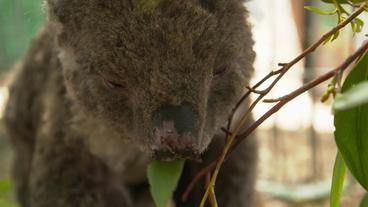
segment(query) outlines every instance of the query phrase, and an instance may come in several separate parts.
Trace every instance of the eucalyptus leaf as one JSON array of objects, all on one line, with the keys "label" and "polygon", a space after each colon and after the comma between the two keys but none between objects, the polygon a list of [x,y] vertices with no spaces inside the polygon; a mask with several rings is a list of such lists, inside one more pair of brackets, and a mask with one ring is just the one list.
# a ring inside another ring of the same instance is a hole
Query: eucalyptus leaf
[{"label": "eucalyptus leaf", "polygon": [[334,102],[333,108],[335,111],[340,110],[345,110],[350,109],[354,107],[360,106],[360,105],[368,103],[368,81],[365,81],[358,84],[347,91],[341,95],[337,96]]},{"label": "eucalyptus leaf", "polygon": [[[368,116],[368,105],[367,103],[349,109],[336,111],[334,123],[336,128],[335,135],[336,143],[348,168],[361,185],[367,190],[368,188]],[[344,82],[342,89],[342,94],[346,94],[352,88],[360,83],[368,80],[368,53],[365,53],[358,63],[353,68]]]},{"label": "eucalyptus leaf", "polygon": [[341,194],[343,190],[346,172],[346,166],[344,161],[342,157],[340,152],[338,152],[336,156],[333,173],[331,190],[330,199],[330,207],[338,207],[340,206],[340,202]]},{"label": "eucalyptus leaf", "polygon": [[363,28],[365,23],[364,22],[364,21],[359,18],[356,18],[352,21],[357,25],[357,29],[356,32],[361,32]]},{"label": "eucalyptus leaf", "polygon": [[334,13],[335,12],[330,12],[324,11],[317,7],[311,6],[304,6],[305,9],[316,13],[322,15],[330,15]]},{"label": "eucalyptus leaf", "polygon": [[150,188],[151,194],[155,203],[157,207],[167,207],[170,201],[177,186],[178,182],[183,170],[184,161],[180,160],[167,162],[165,161],[158,161],[154,160],[156,161],[152,161],[148,167],[148,179],[150,184]]}]

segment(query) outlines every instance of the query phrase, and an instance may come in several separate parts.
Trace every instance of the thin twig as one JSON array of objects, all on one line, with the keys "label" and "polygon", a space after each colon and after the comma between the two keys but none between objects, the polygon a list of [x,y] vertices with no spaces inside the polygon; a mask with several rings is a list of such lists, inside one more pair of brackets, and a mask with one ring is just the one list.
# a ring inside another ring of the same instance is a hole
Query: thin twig
[{"label": "thin twig", "polygon": [[201,178],[214,169],[216,165],[216,162],[214,161],[204,168],[200,170],[192,180],[190,184],[188,185],[186,190],[182,195],[182,201],[186,201],[189,195],[195,186],[197,182],[198,183]]},{"label": "thin twig", "polygon": [[[217,207],[217,202],[216,197],[213,191],[213,195],[211,192],[211,195],[209,199],[210,205],[213,207]],[[212,173],[208,172],[205,177],[206,177],[206,189],[210,184],[211,174]]]},{"label": "thin twig", "polygon": [[254,88],[247,86],[249,87],[245,87],[251,92],[257,94],[263,94],[267,91],[263,90],[259,90],[253,89]]},{"label": "thin twig", "polygon": [[[351,63],[353,61],[360,58],[364,53],[367,48],[368,41],[360,47],[354,54],[347,58],[343,64],[336,69],[329,72],[323,75],[316,79],[314,80],[316,81],[322,79],[326,76],[328,75],[328,79],[332,78],[334,76],[342,76],[342,74]],[[294,94],[298,94],[300,90],[301,91],[305,92],[305,88],[310,89],[310,84],[314,83],[312,82],[314,81],[311,82],[304,85],[298,89],[284,96],[274,99],[267,99],[263,100],[263,102],[270,103],[277,102],[286,101],[290,100],[290,98],[294,97]],[[314,84],[313,87],[315,86]]]},{"label": "thin twig", "polygon": [[280,98],[270,99],[265,99],[261,102],[268,103],[273,103],[281,101],[279,100],[283,98],[281,96]]},{"label": "thin twig", "polygon": [[215,184],[216,181],[219,174],[220,169],[225,159],[227,154],[231,147],[233,142],[236,137],[234,133],[233,135],[229,136],[226,143],[224,147],[224,149],[220,158],[216,164],[216,166],[210,181],[210,183],[206,190],[204,195],[200,204],[200,207],[204,207],[207,200],[208,196],[211,192],[211,189],[214,188]]},{"label": "thin twig", "polygon": [[[256,100],[252,103],[248,110],[240,121],[236,130],[234,130],[233,134],[237,134],[238,132],[244,125],[249,116],[257,104],[270,92],[279,81],[290,69],[293,66],[301,60],[306,56],[314,51],[321,45],[332,35],[344,27],[357,17],[360,14],[365,10],[364,6],[368,5],[368,3],[363,3],[360,8],[356,11],[344,21],[339,24],[331,30],[325,34],[315,43],[304,51],[290,62],[286,64],[282,64],[284,65],[282,69],[281,68],[280,73],[276,78],[265,91],[267,91],[264,93],[259,95]],[[266,81],[264,78],[262,81]]]},{"label": "thin twig", "polygon": [[221,128],[221,129],[227,136],[231,136],[232,134],[232,132],[225,128]]},{"label": "thin twig", "polygon": [[281,73],[282,71],[282,69],[278,69],[280,70],[272,71],[263,78],[252,87],[251,90],[249,90],[242,96],[233,109],[228,119],[228,123],[227,128],[229,131],[232,123],[232,121],[234,116],[236,112],[239,108],[249,96],[252,93],[252,89],[253,91],[255,90],[260,86],[266,81],[272,77]]},{"label": "thin twig", "polygon": [[230,152],[231,152],[244,140],[261,124],[268,118],[275,113],[286,104],[300,95],[335,76],[339,73],[345,71],[351,63],[352,63],[363,54],[368,51],[368,41],[366,41],[359,49],[345,60],[340,66],[335,69],[330,71],[319,77],[307,83],[298,89],[283,97],[281,97],[279,102],[245,130],[245,132],[237,136],[237,138],[234,143],[231,147]]}]

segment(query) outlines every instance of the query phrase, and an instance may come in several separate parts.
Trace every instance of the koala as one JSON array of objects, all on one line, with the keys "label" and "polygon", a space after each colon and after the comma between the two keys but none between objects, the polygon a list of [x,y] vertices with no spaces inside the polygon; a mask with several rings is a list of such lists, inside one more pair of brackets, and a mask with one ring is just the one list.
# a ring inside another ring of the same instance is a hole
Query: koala
[{"label": "koala", "polygon": [[[248,84],[253,72],[252,66],[255,56],[250,26],[246,21],[247,11],[243,5],[243,0],[47,0],[48,19],[39,35],[34,39],[28,52],[17,66],[15,78],[10,88],[10,97],[6,109],[5,122],[14,151],[13,174],[17,198],[23,207],[141,207],[154,206],[146,176],[147,164],[154,159],[165,161],[179,159],[186,159],[184,171],[172,199],[173,205],[177,207],[197,207],[204,192],[204,181],[200,181],[185,202],[180,198],[193,177],[204,167],[218,158],[223,148],[226,137],[220,128],[225,126],[235,104],[241,98],[244,86]],[[257,142],[251,136],[230,155],[221,170],[215,190],[220,207],[254,207],[253,200],[257,158]],[[249,105],[245,104],[239,111],[245,111]],[[233,126],[239,121],[235,118]]]}]

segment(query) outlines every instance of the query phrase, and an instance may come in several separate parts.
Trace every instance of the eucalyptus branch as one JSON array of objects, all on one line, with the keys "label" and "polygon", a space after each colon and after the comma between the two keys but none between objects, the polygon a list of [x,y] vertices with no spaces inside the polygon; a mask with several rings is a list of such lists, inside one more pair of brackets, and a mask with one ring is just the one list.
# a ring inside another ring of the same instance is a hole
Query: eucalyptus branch
[{"label": "eucalyptus branch", "polygon": [[239,135],[232,146],[230,152],[232,151],[245,139],[261,124],[268,118],[275,113],[286,104],[300,95],[309,90],[337,75],[340,73],[345,71],[351,63],[352,63],[362,55],[368,51],[368,41],[366,41],[359,49],[350,56],[338,67],[307,83],[298,89],[284,96],[279,98],[271,101],[277,101],[278,103],[268,111],[261,117],[245,130],[245,132]]},{"label": "eucalyptus branch", "polygon": [[252,87],[246,87],[248,90],[241,98],[237,103],[233,109],[228,119],[228,123],[226,131],[225,131],[228,136],[228,134],[232,134],[230,131],[230,129],[232,122],[234,116],[236,112],[239,108],[249,96],[252,92],[254,93],[263,94],[267,92],[265,91],[259,91],[256,89],[264,83],[264,82],[268,80],[272,77],[281,73],[282,71],[282,69],[278,69],[280,70],[272,71],[268,74]]},{"label": "eucalyptus branch", "polygon": [[[213,175],[208,186],[201,202],[201,207],[204,206],[209,194],[211,193],[211,186],[214,186],[220,169],[228,154],[232,152],[238,145],[264,121],[287,103],[302,93],[310,87],[314,87],[313,84],[317,85],[322,82],[329,79],[331,74],[336,76],[336,72],[322,76],[318,79],[316,83],[308,83],[296,92],[291,94],[288,101],[284,100],[276,104],[271,110],[266,113],[249,127],[248,127],[244,133],[239,136],[237,136],[245,124],[251,113],[255,107],[273,88],[278,82],[290,69],[293,66],[306,56],[314,51],[333,35],[352,21],[360,14],[364,11],[368,3],[363,3],[352,15],[325,34],[314,44],[305,50],[298,56],[288,63],[279,64],[282,68],[269,74],[251,88],[249,88],[248,92],[242,97],[233,110],[230,117],[226,131],[227,140],[220,158],[210,164],[199,172],[188,186],[185,192],[183,194],[181,199],[185,201],[191,191],[195,185],[201,178],[214,169]],[[235,113],[249,95],[256,91],[258,95],[259,95],[249,108],[232,132],[230,130],[231,123]],[[256,89],[266,81],[277,74],[277,76],[274,81],[263,91],[257,91]],[[363,51],[367,50],[367,43],[362,47],[359,51]],[[352,55],[356,58],[355,55],[360,55],[362,54],[357,52]],[[352,57],[347,59],[350,65]]]},{"label": "eucalyptus branch", "polygon": [[[339,24],[321,37],[318,41],[311,46],[305,50],[298,56],[288,63],[278,64],[282,66],[282,68],[275,72],[272,72],[255,85],[252,89],[254,90],[275,74],[273,73],[278,73],[278,75],[274,81],[263,91],[251,105],[248,110],[240,121],[237,127],[234,129],[233,134],[237,134],[241,129],[244,125],[249,116],[255,107],[273,88],[278,82],[292,67],[306,56],[314,51],[333,35],[338,31],[347,25],[352,21],[364,11],[366,6],[368,6],[368,3],[365,3],[360,6],[358,10],[356,11],[344,21]],[[230,118],[230,122],[234,115],[237,110],[246,98],[244,97],[248,97],[251,92],[250,89],[241,100],[240,104],[236,105]],[[228,127],[229,130],[229,124]]]}]

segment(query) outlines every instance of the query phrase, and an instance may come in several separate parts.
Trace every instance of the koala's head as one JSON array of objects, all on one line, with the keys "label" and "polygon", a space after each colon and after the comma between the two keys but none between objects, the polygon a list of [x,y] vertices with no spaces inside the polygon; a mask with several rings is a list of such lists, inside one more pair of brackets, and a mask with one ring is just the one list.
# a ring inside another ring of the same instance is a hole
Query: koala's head
[{"label": "koala's head", "polygon": [[61,52],[60,59],[62,63],[66,83],[69,91],[86,112],[99,119],[111,129],[121,134],[126,138],[140,145],[148,152],[158,159],[166,159],[185,158],[194,159],[206,149],[216,131],[225,123],[232,108],[241,94],[245,81],[249,80],[254,56],[249,29],[244,20],[245,12],[241,0],[48,0],[50,20],[58,26],[58,42]]}]

